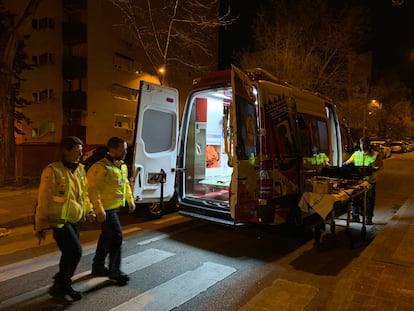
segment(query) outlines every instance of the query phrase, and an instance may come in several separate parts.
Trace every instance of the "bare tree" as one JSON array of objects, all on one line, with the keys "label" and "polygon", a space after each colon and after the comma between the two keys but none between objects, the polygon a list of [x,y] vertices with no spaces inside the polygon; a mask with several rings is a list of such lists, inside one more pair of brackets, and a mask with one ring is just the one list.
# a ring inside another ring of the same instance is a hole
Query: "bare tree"
[{"label": "bare tree", "polygon": [[29,22],[37,9],[41,0],[30,0],[22,13],[15,23],[13,16],[7,14],[7,10],[3,10],[2,14],[0,40],[0,95],[0,179],[7,177],[14,177],[15,173],[15,105],[12,99],[12,90],[15,77],[14,63],[19,44],[24,36],[21,32],[26,23]]},{"label": "bare tree", "polygon": [[219,26],[225,26],[230,24],[234,21],[229,18],[230,11],[219,17],[218,0],[205,1],[201,0],[168,0],[155,2],[148,0],[108,0],[120,9],[124,17],[123,26],[130,30],[133,35],[136,44],[144,51],[147,61],[151,64],[153,72],[158,74],[163,81],[165,73],[160,73],[160,69],[171,68],[176,64],[201,71],[211,70],[211,63],[209,63],[217,46],[211,46],[217,36]]},{"label": "bare tree", "polygon": [[348,57],[353,53],[353,49],[360,44],[365,25],[361,22],[367,20],[362,14],[361,9],[333,6],[331,1],[321,0],[302,0],[294,1],[272,0],[269,7],[262,10],[257,17],[255,32],[255,52],[243,52],[240,56],[240,61],[243,67],[264,67],[280,78],[301,88],[319,92],[334,98],[342,100],[346,97],[347,92],[345,88],[348,84]]},{"label": "bare tree", "polygon": [[396,76],[391,74],[377,82],[371,87],[371,92],[370,96],[378,102],[379,106],[375,109],[369,109],[367,124],[373,129],[375,134],[385,138],[389,137],[396,139],[406,136],[412,123],[413,110],[410,104],[410,98],[411,96],[409,88],[400,80]]}]

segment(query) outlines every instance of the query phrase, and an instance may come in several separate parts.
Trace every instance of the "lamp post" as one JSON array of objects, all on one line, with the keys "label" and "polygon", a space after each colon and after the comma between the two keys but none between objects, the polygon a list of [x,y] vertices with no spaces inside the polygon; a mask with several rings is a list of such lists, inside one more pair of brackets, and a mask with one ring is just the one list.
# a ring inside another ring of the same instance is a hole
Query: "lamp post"
[{"label": "lamp post", "polygon": [[166,71],[165,65],[164,65],[158,69],[158,71],[160,78],[160,82],[162,86],[163,84]]}]

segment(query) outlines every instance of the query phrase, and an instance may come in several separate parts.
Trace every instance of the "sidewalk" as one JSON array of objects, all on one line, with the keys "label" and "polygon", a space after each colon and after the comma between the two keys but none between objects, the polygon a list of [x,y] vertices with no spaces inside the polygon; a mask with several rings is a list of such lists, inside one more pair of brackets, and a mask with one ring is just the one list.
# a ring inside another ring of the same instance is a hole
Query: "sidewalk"
[{"label": "sidewalk", "polygon": [[18,189],[14,190],[0,189],[0,228],[6,229],[10,230],[11,228],[33,223],[33,217],[35,205],[37,198],[38,188],[28,188],[26,189]]},{"label": "sidewalk", "polygon": [[[318,310],[346,311],[357,310],[391,310],[395,311],[406,310],[414,310],[414,195],[402,205],[394,216],[389,221],[384,228],[351,264],[341,271],[340,279],[333,289],[329,298],[324,296],[311,303],[312,307],[318,306]],[[32,223],[34,207],[37,196],[37,188],[33,189],[9,190],[0,189],[0,234],[16,227]]]},{"label": "sidewalk", "polygon": [[327,310],[394,310],[414,310],[414,196],[411,196],[399,209],[385,227],[359,256],[342,272],[343,276],[333,292],[333,297],[327,305]]}]

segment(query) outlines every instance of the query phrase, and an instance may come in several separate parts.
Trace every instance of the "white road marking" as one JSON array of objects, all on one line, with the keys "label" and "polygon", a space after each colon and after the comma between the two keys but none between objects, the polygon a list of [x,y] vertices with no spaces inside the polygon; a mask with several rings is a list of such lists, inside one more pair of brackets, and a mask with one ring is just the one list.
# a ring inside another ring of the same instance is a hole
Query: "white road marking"
[{"label": "white road marking", "polygon": [[[58,264],[60,256],[60,252],[53,252],[53,253],[25,260],[12,264],[0,267],[0,283],[16,277],[26,274],[41,270],[48,267]],[[83,247],[83,256],[85,256],[94,253],[96,245],[96,243],[94,243]]]},{"label": "white road marking", "polygon": [[188,231],[194,228],[199,227],[204,224],[200,223],[195,223],[195,224],[176,230],[168,234],[161,234],[145,240],[138,242],[137,245],[143,246],[163,239],[168,238],[183,232]]},{"label": "white road marking", "polygon": [[149,290],[126,302],[110,310],[113,311],[137,311],[146,310],[150,311],[167,310],[171,310],[193,298],[213,285],[229,276],[237,270],[235,268],[210,262],[206,262],[201,266],[194,270],[186,272],[156,287]]},{"label": "white road marking", "polygon": [[158,235],[149,239],[145,240],[142,241],[137,243],[137,244],[141,246],[152,243],[153,242],[164,239],[165,238],[171,237],[170,236],[169,234],[160,234],[162,235]]},{"label": "white road marking", "polygon": [[[6,281],[13,278],[18,277],[22,275],[41,270],[48,267],[59,264],[59,259],[61,254],[60,251],[55,251],[55,252],[33,258],[25,260],[15,263],[0,267],[0,282]],[[86,256],[94,253],[96,248],[96,242],[84,244],[82,255]],[[134,227],[126,230],[123,230],[123,234],[131,233],[132,232],[142,230],[142,229],[138,227]]]},{"label": "white road marking", "polygon": [[[156,249],[148,249],[139,253],[126,257],[122,259],[123,266],[122,266],[124,273],[130,274],[143,269],[156,263],[175,255],[174,253]],[[72,279],[73,283],[73,287],[77,290],[84,292],[96,287],[108,281],[108,277],[99,277],[85,278],[90,276],[91,271],[89,270],[75,275]],[[49,287],[48,285],[20,295],[11,298],[4,301],[0,302],[0,308],[9,307],[45,294],[46,294]]]}]

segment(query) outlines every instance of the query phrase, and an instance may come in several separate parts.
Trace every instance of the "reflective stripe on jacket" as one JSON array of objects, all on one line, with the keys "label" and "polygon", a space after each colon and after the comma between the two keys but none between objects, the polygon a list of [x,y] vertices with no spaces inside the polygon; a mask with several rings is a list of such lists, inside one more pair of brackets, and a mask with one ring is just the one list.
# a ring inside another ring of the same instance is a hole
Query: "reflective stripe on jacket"
[{"label": "reflective stripe on jacket", "polygon": [[354,154],[354,162],[355,166],[363,166],[367,167],[369,166],[373,166],[376,160],[378,154],[379,153],[375,151],[371,154],[369,155],[365,154],[361,151],[356,151]]},{"label": "reflective stripe on jacket", "polygon": [[87,174],[89,187],[88,191],[95,210],[97,214],[102,214],[104,210],[111,210],[125,206],[126,200],[129,204],[133,204],[133,198],[128,178],[128,173],[127,166],[121,161],[119,161],[119,167],[107,158],[103,158],[91,166]]},{"label": "reflective stripe on jacket", "polygon": [[40,183],[38,197],[38,202],[35,215],[35,230],[38,231],[53,227],[62,227],[65,222],[75,223],[85,219],[87,214],[93,210],[87,192],[87,180],[83,164],[79,164],[73,173],[70,169],[64,166],[62,162],[55,162],[50,164],[43,170]]},{"label": "reflective stripe on jacket", "polygon": [[328,165],[329,163],[329,159],[325,153],[322,152],[315,155],[311,158],[311,164],[316,165],[321,165],[323,164]]},{"label": "reflective stripe on jacket", "polygon": [[[376,162],[379,155],[378,151],[373,151],[369,154],[365,154],[364,152],[360,151],[355,151],[351,157],[345,162],[350,163],[354,163],[355,166],[372,167],[374,168]],[[377,174],[374,170],[373,172],[370,176],[366,176],[364,179],[372,183],[376,182],[376,176]]]}]

